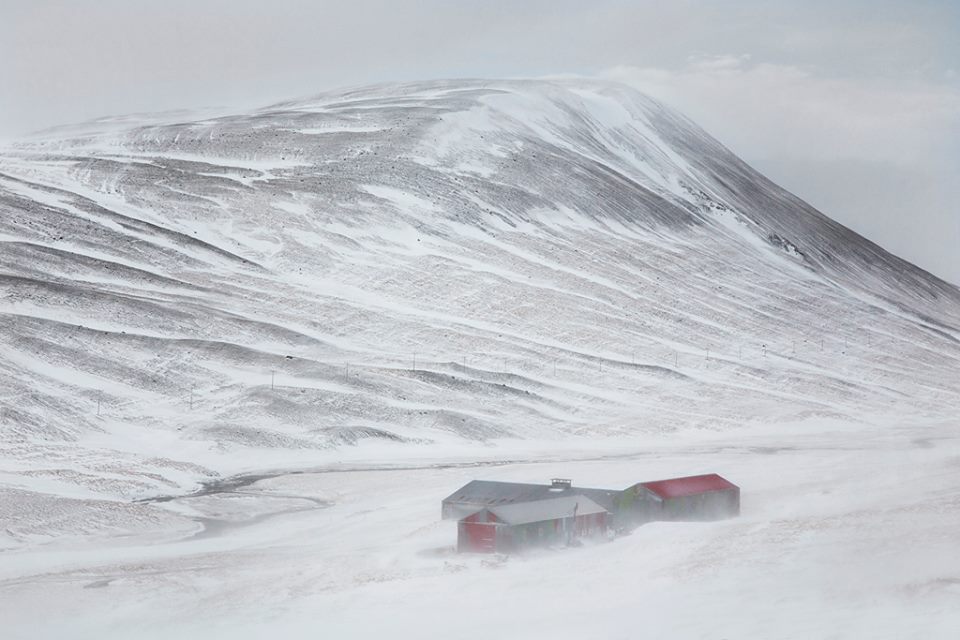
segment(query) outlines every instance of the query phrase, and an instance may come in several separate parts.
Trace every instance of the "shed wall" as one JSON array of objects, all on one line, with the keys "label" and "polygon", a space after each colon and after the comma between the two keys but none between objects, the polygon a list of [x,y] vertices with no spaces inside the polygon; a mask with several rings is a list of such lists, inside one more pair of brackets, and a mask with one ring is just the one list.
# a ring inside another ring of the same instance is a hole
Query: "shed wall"
[{"label": "shed wall", "polygon": [[740,493],[738,488],[735,488],[667,499],[663,500],[662,512],[661,516],[662,520],[683,521],[708,521],[729,518],[738,516],[740,511]]},{"label": "shed wall", "polygon": [[662,519],[662,500],[643,486],[639,484],[625,490],[621,495],[614,515],[613,526],[619,529],[631,529],[646,523]]},{"label": "shed wall", "polygon": [[531,548],[565,545],[576,539],[606,535],[610,522],[610,516],[606,513],[598,513],[516,525],[508,525],[483,521],[485,512],[480,512],[463,519],[458,524],[458,552],[493,553],[509,553]]}]

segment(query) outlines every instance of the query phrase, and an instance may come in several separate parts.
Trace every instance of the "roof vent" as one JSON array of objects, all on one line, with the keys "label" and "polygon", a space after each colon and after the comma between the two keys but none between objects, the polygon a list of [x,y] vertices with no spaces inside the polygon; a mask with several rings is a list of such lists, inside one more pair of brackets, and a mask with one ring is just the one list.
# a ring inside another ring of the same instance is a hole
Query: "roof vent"
[{"label": "roof vent", "polygon": [[572,480],[568,479],[563,479],[555,478],[551,480],[551,484],[550,491],[563,491],[571,488]]}]

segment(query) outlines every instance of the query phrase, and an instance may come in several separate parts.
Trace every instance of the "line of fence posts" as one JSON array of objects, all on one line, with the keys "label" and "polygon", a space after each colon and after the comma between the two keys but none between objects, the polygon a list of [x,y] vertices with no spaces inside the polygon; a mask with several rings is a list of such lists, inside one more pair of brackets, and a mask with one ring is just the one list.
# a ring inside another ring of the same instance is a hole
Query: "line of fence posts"
[{"label": "line of fence posts", "polygon": [[[103,391],[99,390],[96,394],[96,414],[99,418],[103,412]],[[196,390],[196,385],[192,385],[189,390],[188,399],[189,410],[193,411],[195,406]],[[499,373],[504,374],[508,371],[508,358],[496,358],[498,365]],[[709,347],[705,347],[705,362],[707,366],[718,355]],[[270,391],[276,391],[276,369],[270,369]],[[559,358],[554,356],[550,361],[553,376],[557,377]],[[418,371],[418,364],[417,360],[420,353],[415,350],[412,354],[412,371]],[[674,368],[679,369],[679,349],[672,349]],[[636,368],[638,350],[634,349],[630,353],[630,365]],[[765,358],[769,355],[767,343],[760,343],[760,355]],[[843,339],[843,347],[839,354],[845,355],[849,347],[849,338],[845,335]],[[349,382],[350,376],[350,363],[344,363],[344,379]],[[744,349],[743,343],[737,345],[737,359],[742,361]],[[793,339],[790,344],[791,354],[796,356],[797,340]],[[464,354],[460,360],[464,370],[466,369],[468,356]],[[819,351],[823,351],[825,347],[825,340],[821,337],[819,341]],[[520,366],[520,370],[526,370],[529,360],[523,360]],[[599,372],[604,372],[602,357],[598,362]],[[872,347],[872,339],[867,332],[867,344]],[[804,338],[802,342],[805,346],[810,343],[810,339]],[[538,371],[543,372],[546,368],[541,362]]]}]

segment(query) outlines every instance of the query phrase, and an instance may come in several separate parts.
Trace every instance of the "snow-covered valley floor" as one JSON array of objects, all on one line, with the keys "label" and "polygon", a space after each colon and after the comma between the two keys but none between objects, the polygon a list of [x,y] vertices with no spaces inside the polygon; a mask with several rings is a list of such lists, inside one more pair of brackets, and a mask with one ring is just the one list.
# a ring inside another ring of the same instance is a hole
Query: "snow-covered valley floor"
[{"label": "snow-covered valley floor", "polygon": [[[136,534],[45,540],[0,554],[0,616],[4,621],[4,638],[337,638],[408,637],[487,638],[493,631],[512,638],[950,638],[960,629],[960,556],[957,545],[957,514],[960,507],[960,434],[955,423],[903,425],[801,424],[732,433],[695,432],[604,443],[592,449],[538,450],[531,444],[504,443],[475,452],[476,465],[457,454],[416,465],[395,456],[395,469],[366,465],[361,446],[350,463],[332,459],[311,472],[282,474],[205,495],[144,504],[143,508],[163,514],[154,527]],[[473,477],[541,482],[555,475],[572,477],[579,485],[621,487],[637,481],[717,470],[743,487],[743,517],[715,523],[653,523],[612,541],[503,559],[454,554],[455,523],[439,520],[439,500]],[[385,451],[370,449],[371,459],[384,460]],[[496,463],[497,456],[526,462]]]}]

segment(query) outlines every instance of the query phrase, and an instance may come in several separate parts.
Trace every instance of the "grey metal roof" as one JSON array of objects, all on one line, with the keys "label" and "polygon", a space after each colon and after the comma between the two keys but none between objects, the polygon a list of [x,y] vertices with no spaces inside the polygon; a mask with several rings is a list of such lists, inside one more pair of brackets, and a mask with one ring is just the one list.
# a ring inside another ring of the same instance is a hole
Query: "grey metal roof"
[{"label": "grey metal roof", "polygon": [[504,523],[514,525],[546,521],[567,517],[587,515],[608,512],[604,508],[583,495],[573,495],[563,497],[510,504],[487,509]]},{"label": "grey metal roof", "polygon": [[610,511],[614,509],[617,496],[623,492],[615,490],[596,489],[573,487],[558,489],[550,485],[474,480],[465,485],[442,501],[445,502],[494,507],[501,505],[544,500],[560,497],[583,495]]},{"label": "grey metal roof", "polygon": [[618,497],[623,494],[623,490],[593,489],[595,488],[574,488],[573,491],[578,494],[587,497],[607,510],[612,512],[616,510]]},{"label": "grey metal roof", "polygon": [[[493,481],[475,480],[465,485],[445,499],[444,502],[451,502],[490,505],[507,504],[541,499],[549,492],[550,486],[543,485]],[[559,495],[563,495],[563,492],[555,492]]]}]

